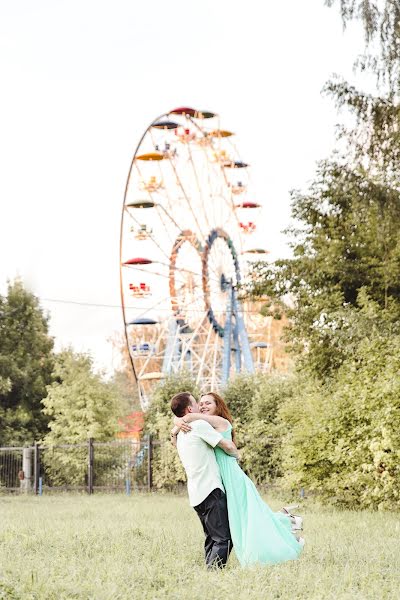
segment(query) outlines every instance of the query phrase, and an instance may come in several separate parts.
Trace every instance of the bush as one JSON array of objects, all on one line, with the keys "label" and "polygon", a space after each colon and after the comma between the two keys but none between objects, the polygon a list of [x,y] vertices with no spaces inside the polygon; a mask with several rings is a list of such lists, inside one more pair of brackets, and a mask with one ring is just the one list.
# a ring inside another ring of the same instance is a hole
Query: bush
[{"label": "bush", "polygon": [[[238,445],[241,450],[243,468],[256,483],[266,483],[281,477],[285,486],[290,489],[304,488],[323,499],[344,507],[390,509],[400,507],[400,335],[380,333],[375,330],[354,348],[354,352],[338,370],[335,376],[322,381],[314,378],[307,371],[284,377],[264,375],[240,375],[228,383],[223,395],[233,415]],[[187,390],[198,396],[197,386],[188,374],[169,378],[157,389],[147,420],[148,429],[158,440],[167,441],[172,423],[169,402],[175,392]],[[154,482],[157,487],[170,487],[186,479],[175,448],[164,443],[156,453]]]},{"label": "bush", "polygon": [[256,387],[252,402],[248,404],[247,415],[248,419],[245,424],[240,423],[237,429],[237,438],[238,444],[241,449],[241,465],[256,483],[269,483],[283,475],[282,468],[281,443],[284,432],[284,426],[280,419],[278,413],[281,405],[295,394],[297,386],[297,381],[295,377],[289,377],[265,375],[257,377]]},{"label": "bush", "polygon": [[[42,442],[46,448],[41,455],[45,471],[45,480],[53,485],[84,485],[86,480],[87,464],[87,440],[92,437],[97,441],[107,441],[113,439],[117,430],[117,421],[119,409],[118,399],[114,387],[103,380],[102,376],[94,371],[92,358],[88,355],[66,350],[57,354],[54,376],[55,381],[47,387],[47,396],[42,401],[44,414],[50,416],[49,429]],[[58,446],[66,444],[74,445],[81,444],[83,446],[64,449]]]},{"label": "bush", "polygon": [[351,360],[342,366],[335,380],[324,386],[316,383],[303,387],[301,397],[293,398],[279,411],[287,432],[282,445],[286,483],[290,485],[300,485],[316,491],[321,497],[344,506],[385,509],[398,508],[400,504],[400,415],[399,408],[400,386],[400,335],[386,338],[365,339]]},{"label": "bush", "polygon": [[168,375],[155,389],[151,401],[150,407],[146,414],[146,428],[149,433],[155,434],[157,429],[154,424],[160,414],[168,416],[172,419],[172,414],[170,406],[171,398],[177,393],[185,391],[190,391],[197,399],[200,395],[200,390],[191,373],[185,371],[180,373]]},{"label": "bush", "polygon": [[[231,380],[222,394],[233,415],[238,446],[241,450],[241,465],[253,480],[258,483],[270,482],[282,475],[281,458],[282,423],[278,418],[278,411],[282,402],[294,393],[297,384],[294,378],[274,377],[267,375],[254,375],[242,374]],[[170,401],[173,395],[181,391],[191,391],[195,397],[199,397],[199,389],[189,373],[172,375],[156,388],[149,411],[146,416],[146,430],[153,435],[154,439],[162,442],[154,446],[153,479],[155,487],[168,489],[186,481],[185,473],[175,448],[169,442],[172,425],[172,414],[170,408]]]},{"label": "bush", "polygon": [[229,380],[228,384],[222,393],[222,395],[230,410],[235,423],[245,424],[249,420],[251,419],[251,414],[254,398],[259,387],[265,376],[260,375],[240,374]]},{"label": "bush", "polygon": [[173,415],[170,408],[170,402],[172,397],[177,393],[184,391],[190,391],[196,398],[199,397],[200,391],[195,381],[190,373],[183,372],[179,374],[174,374],[166,378],[155,390],[150,407],[146,414],[145,424],[145,428],[147,432],[153,435],[154,439],[161,443],[154,446],[153,459],[153,482],[155,487],[169,489],[180,483],[186,482],[186,476],[175,447],[170,442],[170,434],[173,424]]}]

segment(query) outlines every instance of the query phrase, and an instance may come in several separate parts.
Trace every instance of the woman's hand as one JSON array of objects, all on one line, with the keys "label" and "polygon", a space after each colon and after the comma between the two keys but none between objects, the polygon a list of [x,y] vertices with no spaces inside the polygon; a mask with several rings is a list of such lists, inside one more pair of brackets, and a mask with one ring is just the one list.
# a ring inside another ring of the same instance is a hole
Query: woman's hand
[{"label": "woman's hand", "polygon": [[189,432],[192,428],[184,419],[184,417],[180,418],[178,417],[174,417],[174,425],[178,427],[179,429],[185,433]]}]

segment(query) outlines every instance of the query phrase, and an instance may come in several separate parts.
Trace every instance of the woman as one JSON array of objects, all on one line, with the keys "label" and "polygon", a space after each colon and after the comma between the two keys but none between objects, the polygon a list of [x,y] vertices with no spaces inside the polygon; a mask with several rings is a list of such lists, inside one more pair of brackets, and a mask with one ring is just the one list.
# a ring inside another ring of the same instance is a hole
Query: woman
[{"label": "woman", "polygon": [[[254,563],[273,564],[298,558],[305,541],[301,537],[298,541],[292,533],[293,516],[289,514],[274,513],[262,499],[255,486],[239,466],[235,458],[227,455],[222,449],[215,447],[216,460],[219,466],[227,497],[228,514],[233,546],[241,566],[246,566]],[[217,430],[224,437],[235,440],[232,425],[232,417],[223,399],[215,391],[202,395],[199,405],[201,413],[188,413],[182,418],[174,417],[175,426],[185,432],[190,431],[190,422],[199,419],[205,420]]]}]

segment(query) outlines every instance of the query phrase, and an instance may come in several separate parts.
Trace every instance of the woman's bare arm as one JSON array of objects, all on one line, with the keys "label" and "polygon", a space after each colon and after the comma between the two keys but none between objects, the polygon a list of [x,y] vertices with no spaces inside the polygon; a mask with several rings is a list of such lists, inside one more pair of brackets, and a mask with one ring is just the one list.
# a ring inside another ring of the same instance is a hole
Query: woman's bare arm
[{"label": "woman's bare arm", "polygon": [[232,456],[237,459],[239,459],[239,454],[236,446],[231,440],[223,439],[217,444],[224,452],[230,456]]},{"label": "woman's bare arm", "polygon": [[175,424],[173,428],[171,431],[171,442],[176,448],[177,442],[177,434],[178,434],[180,429]]},{"label": "woman's bare arm", "polygon": [[188,413],[182,418],[175,417],[174,422],[176,426],[181,427],[182,422],[190,423],[196,420],[204,420],[209,423],[212,427],[218,431],[225,431],[229,425],[229,421],[222,417],[214,415],[206,415],[202,413]]}]

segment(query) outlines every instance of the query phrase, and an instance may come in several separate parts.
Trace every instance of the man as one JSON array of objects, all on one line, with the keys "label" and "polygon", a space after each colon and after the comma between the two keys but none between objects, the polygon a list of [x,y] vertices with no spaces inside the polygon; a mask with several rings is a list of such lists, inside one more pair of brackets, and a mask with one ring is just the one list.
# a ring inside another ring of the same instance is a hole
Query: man
[{"label": "man", "polygon": [[[220,568],[224,567],[229,556],[232,546],[228,517],[226,497],[219,470],[213,449],[217,445],[230,455],[236,457],[239,455],[236,446],[232,441],[225,439],[204,420],[196,420],[191,423],[191,431],[177,434],[177,449],[187,475],[187,484],[190,505],[194,508],[200,519],[205,535],[205,560],[208,568],[216,566]],[[177,417],[182,417],[191,412],[200,413],[197,402],[190,392],[183,392],[175,395],[171,401],[171,410]]]}]

